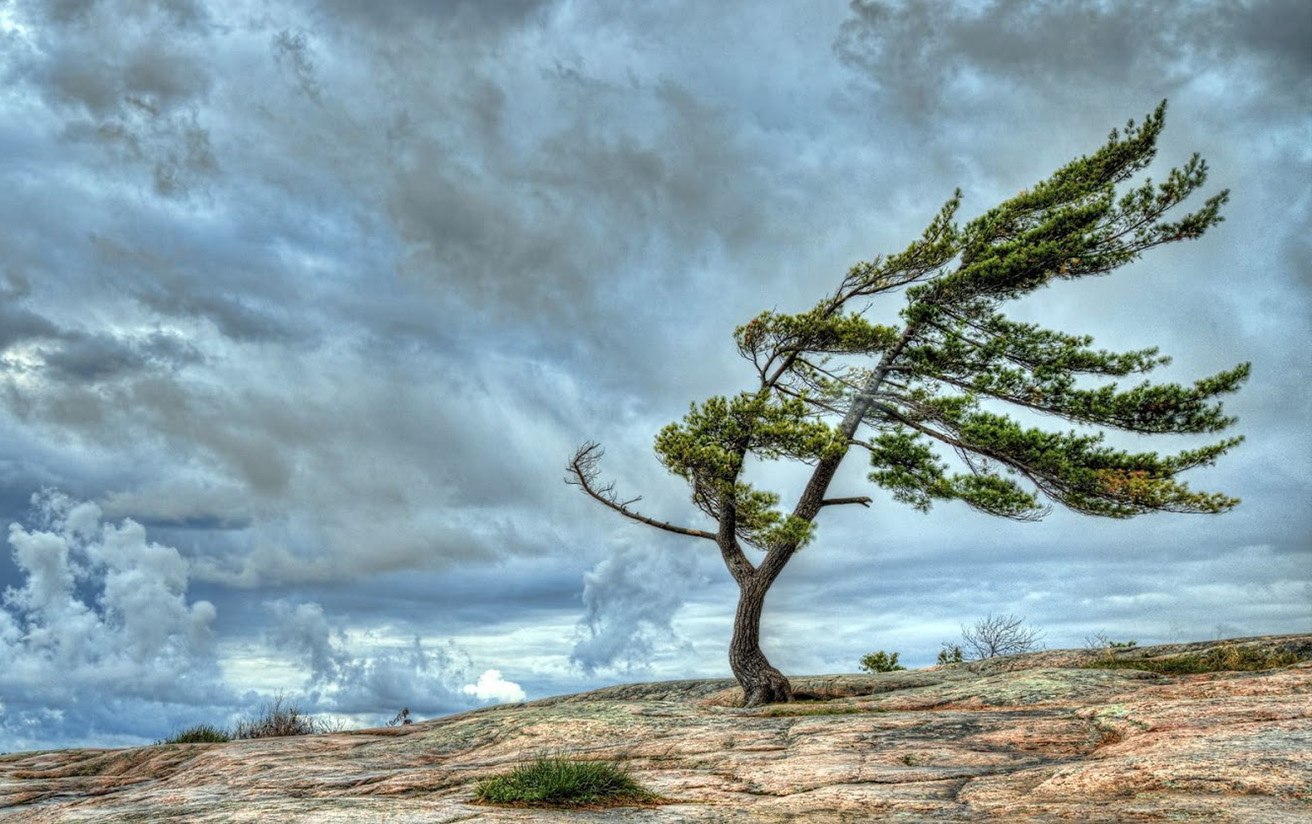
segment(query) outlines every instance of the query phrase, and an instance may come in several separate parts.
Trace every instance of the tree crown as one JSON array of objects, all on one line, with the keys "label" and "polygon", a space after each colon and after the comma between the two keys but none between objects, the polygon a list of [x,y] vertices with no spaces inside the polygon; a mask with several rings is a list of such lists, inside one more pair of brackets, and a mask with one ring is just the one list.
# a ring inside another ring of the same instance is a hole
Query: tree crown
[{"label": "tree crown", "polygon": [[[1232,424],[1216,397],[1236,390],[1250,372],[1246,363],[1187,385],[1143,381],[1129,386],[1105,379],[1143,374],[1170,361],[1153,349],[1117,352],[1092,348],[1093,339],[1007,319],[1000,306],[1058,280],[1105,274],[1136,259],[1153,246],[1198,237],[1218,222],[1227,191],[1210,196],[1198,210],[1169,221],[1166,216],[1206,181],[1207,165],[1197,154],[1158,184],[1149,179],[1118,194],[1117,190],[1151,162],[1165,114],[1165,102],[1143,121],[1112,132],[1104,146],[962,226],[955,221],[961,193],[948,200],[917,241],[898,254],[855,264],[835,291],[807,311],[795,314],[765,311],[734,331],[739,353],[756,367],[760,387],[732,398],[712,397],[660,432],[654,448],[665,467],[691,484],[695,505],[717,521],[732,507],[737,537],[760,548],[807,538],[811,518],[776,511],[779,496],[741,481],[745,456],[819,463],[857,446],[869,453],[871,482],[890,490],[895,498],[926,511],[935,500],[957,499],[990,514],[1027,521],[1045,514],[1044,498],[1088,514],[1123,518],[1151,511],[1216,513],[1236,505],[1236,498],[1192,490],[1176,475],[1212,461],[1242,440],[1236,437],[1173,455],[1126,451],[1105,445],[1099,427],[1142,433],[1214,433]],[[871,299],[899,290],[905,297],[900,326],[874,324],[863,317]],[[1082,426],[1062,433],[1026,426],[997,407],[1024,408]],[[966,471],[952,473],[940,451],[954,452]]]}]

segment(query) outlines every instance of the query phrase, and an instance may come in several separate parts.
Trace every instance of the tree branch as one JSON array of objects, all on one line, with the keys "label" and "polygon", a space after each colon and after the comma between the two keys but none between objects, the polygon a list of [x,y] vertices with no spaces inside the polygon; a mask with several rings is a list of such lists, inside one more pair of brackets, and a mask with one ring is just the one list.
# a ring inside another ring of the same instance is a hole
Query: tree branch
[{"label": "tree branch", "polygon": [[565,477],[566,484],[577,486],[594,499],[632,520],[681,535],[716,540],[717,536],[712,533],[680,526],[650,518],[630,509],[630,505],[637,502],[640,498],[621,501],[615,496],[613,483],[598,487],[596,481],[598,474],[597,464],[604,453],[599,444],[590,441],[579,448],[571,460],[567,470],[572,477]]},{"label": "tree branch", "polygon": [[821,506],[843,505],[850,504],[858,504],[864,507],[869,507],[872,499],[866,496],[856,496],[854,497],[828,498],[821,500]]},{"label": "tree branch", "polygon": [[845,414],[843,410],[833,405],[825,403],[811,396],[807,395],[785,386],[781,385],[775,387],[776,391],[785,396],[795,398],[817,408],[836,415],[841,415]]}]

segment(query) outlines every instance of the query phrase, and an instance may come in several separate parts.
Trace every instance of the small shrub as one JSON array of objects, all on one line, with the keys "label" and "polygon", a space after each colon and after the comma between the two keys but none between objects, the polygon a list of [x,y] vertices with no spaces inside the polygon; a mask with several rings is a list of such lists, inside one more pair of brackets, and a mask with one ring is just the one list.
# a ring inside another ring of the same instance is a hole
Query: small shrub
[{"label": "small shrub", "polygon": [[1103,632],[1097,632],[1093,636],[1085,638],[1086,648],[1090,650],[1105,650],[1132,649],[1137,647],[1137,641],[1133,640],[1125,641],[1118,641],[1112,640]]},{"label": "small shrub", "polygon": [[957,645],[952,645],[945,642],[939,652],[937,658],[937,665],[958,664],[964,662],[964,655],[961,646]]},{"label": "small shrub", "polygon": [[300,712],[294,704],[284,705],[284,699],[280,694],[271,704],[267,704],[259,716],[238,722],[232,734],[233,739],[251,739],[314,734],[331,731],[327,724]]},{"label": "small shrub", "polygon": [[860,669],[865,672],[880,673],[905,670],[906,668],[898,664],[899,652],[886,653],[883,649],[863,656],[860,662]]},{"label": "small shrub", "polygon": [[475,800],[486,803],[515,805],[576,807],[581,806],[611,806],[648,803],[658,800],[656,796],[636,783],[624,768],[607,762],[544,757],[519,767],[510,772],[480,781],[475,789]]},{"label": "small shrub", "polygon": [[226,730],[206,724],[200,724],[186,729],[158,743],[167,744],[213,743],[220,743],[230,741],[232,737]]}]

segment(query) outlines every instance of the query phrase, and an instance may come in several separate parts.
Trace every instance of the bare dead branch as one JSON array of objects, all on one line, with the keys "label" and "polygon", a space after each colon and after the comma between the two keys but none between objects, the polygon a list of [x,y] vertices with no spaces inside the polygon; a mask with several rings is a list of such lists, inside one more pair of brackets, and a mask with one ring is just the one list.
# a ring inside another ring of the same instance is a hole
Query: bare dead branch
[{"label": "bare dead branch", "polygon": [[821,507],[826,506],[852,504],[858,504],[867,508],[871,505],[872,498],[864,496],[856,496],[854,497],[826,498],[821,501]]},{"label": "bare dead branch", "polygon": [[626,517],[644,524],[682,535],[716,540],[717,536],[712,533],[680,526],[648,517],[628,508],[642,499],[638,497],[622,501],[615,495],[613,482],[598,487],[597,480],[599,473],[598,464],[605,451],[595,442],[588,442],[578,449],[567,467],[568,474],[564,480],[567,484],[577,486],[589,496]]}]

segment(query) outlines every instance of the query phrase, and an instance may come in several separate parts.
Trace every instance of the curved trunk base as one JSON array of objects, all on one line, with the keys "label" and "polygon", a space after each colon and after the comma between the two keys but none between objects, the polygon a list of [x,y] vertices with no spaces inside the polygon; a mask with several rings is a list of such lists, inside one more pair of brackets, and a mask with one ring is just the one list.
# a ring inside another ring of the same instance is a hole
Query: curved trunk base
[{"label": "curved trunk base", "polygon": [[792,693],[790,681],[777,669],[767,664],[764,671],[756,673],[750,678],[739,676],[738,680],[744,691],[744,706],[753,707],[766,704],[792,701]]}]

